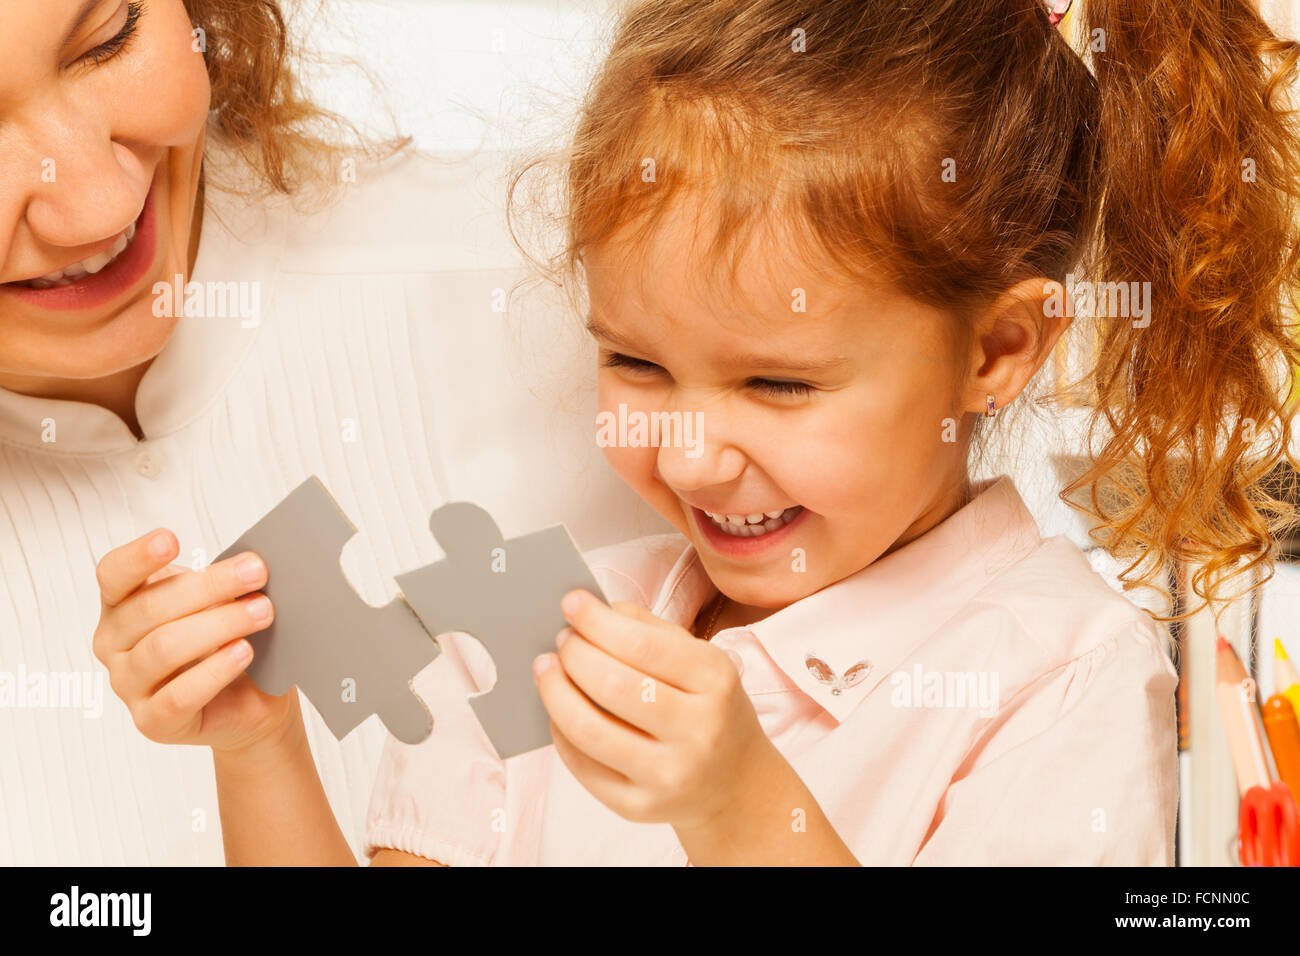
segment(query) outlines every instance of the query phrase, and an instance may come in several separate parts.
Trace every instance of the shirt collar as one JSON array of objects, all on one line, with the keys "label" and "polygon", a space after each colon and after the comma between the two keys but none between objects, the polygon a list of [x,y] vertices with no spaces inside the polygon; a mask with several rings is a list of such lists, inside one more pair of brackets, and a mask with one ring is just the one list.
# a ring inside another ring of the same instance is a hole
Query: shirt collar
[{"label": "shirt collar", "polygon": [[[229,380],[256,337],[275,294],[275,281],[285,239],[288,208],[278,198],[267,203],[250,204],[239,193],[255,186],[252,173],[236,151],[213,127],[209,127],[204,148],[206,190],[202,235],[193,273],[183,284],[198,282],[204,288],[249,282],[243,289],[256,291],[260,312],[258,324],[246,323],[239,317],[181,316],[167,342],[143,375],[136,397],[136,413],[146,440],[160,438],[185,426],[209,406]],[[0,388],[0,440],[54,454],[107,454],[131,448],[138,442],[124,421],[106,408],[87,402],[35,397]],[[45,419],[55,422],[55,442],[42,440]],[[212,183],[214,172],[220,175],[224,188]]]},{"label": "shirt collar", "polygon": [[[1038,527],[1009,477],[1004,475],[974,484],[972,501],[923,535],[850,576],[741,629],[750,631],[791,680],[840,722],[923,641],[956,615],[988,582],[1033,551],[1042,541]],[[662,585],[651,610],[662,618],[688,626],[705,602],[718,592],[704,571],[693,545],[688,544]]]}]

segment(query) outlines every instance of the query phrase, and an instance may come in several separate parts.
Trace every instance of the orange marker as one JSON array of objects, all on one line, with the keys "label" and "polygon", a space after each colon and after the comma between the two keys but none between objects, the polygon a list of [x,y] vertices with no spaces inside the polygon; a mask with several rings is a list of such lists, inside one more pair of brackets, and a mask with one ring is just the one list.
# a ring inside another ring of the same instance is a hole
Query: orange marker
[{"label": "orange marker", "polygon": [[1257,725],[1258,708],[1255,703],[1254,681],[1248,678],[1239,660],[1228,642],[1220,635],[1216,645],[1216,694],[1240,793],[1243,797],[1253,786],[1267,790],[1271,785],[1268,761]]},{"label": "orange marker", "polygon": [[1295,712],[1287,698],[1275,693],[1262,707],[1262,719],[1279,777],[1294,794],[1300,794],[1300,726],[1297,722]]},{"label": "orange marker", "polygon": [[1275,652],[1275,691],[1287,698],[1292,706],[1293,713],[1300,717],[1300,678],[1295,667],[1288,658],[1285,648],[1279,638],[1275,638],[1274,646]]}]

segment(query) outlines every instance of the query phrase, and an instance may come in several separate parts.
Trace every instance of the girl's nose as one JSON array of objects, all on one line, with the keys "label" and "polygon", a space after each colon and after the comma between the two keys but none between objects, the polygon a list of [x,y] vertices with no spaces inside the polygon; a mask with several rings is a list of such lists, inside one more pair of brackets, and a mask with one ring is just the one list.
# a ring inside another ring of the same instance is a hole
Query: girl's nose
[{"label": "girl's nose", "polygon": [[733,481],[740,477],[746,465],[746,459],[742,451],[729,440],[718,417],[699,411],[683,411],[679,440],[668,442],[661,441],[658,450],[657,466],[661,477],[667,484],[681,491],[692,491]]}]

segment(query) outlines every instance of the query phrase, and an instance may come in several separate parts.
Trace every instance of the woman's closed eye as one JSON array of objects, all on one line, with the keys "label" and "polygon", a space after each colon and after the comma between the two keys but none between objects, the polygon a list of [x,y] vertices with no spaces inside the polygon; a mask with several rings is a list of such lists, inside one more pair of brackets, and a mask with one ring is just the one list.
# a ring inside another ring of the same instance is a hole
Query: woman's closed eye
[{"label": "woman's closed eye", "polygon": [[[764,395],[775,397],[803,397],[814,391],[814,386],[804,382],[793,380],[762,378],[749,378],[746,383],[748,387]],[[610,368],[621,368],[640,375],[652,375],[666,372],[662,367],[654,363],[620,353],[611,351],[603,359],[601,365]]]},{"label": "woman's closed eye", "polygon": [[143,0],[130,0],[126,6],[126,18],[120,30],[111,38],[97,45],[77,58],[76,63],[98,65],[116,56],[123,51],[129,42],[136,34],[140,20],[143,14]]}]

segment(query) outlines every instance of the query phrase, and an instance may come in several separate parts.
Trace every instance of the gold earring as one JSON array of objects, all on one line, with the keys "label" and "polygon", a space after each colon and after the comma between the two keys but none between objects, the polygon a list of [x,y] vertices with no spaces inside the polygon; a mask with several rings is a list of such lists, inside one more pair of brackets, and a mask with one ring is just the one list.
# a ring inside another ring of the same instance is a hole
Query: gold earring
[{"label": "gold earring", "polygon": [[995,399],[993,394],[987,394],[986,404],[985,417],[994,417],[995,413]]}]

